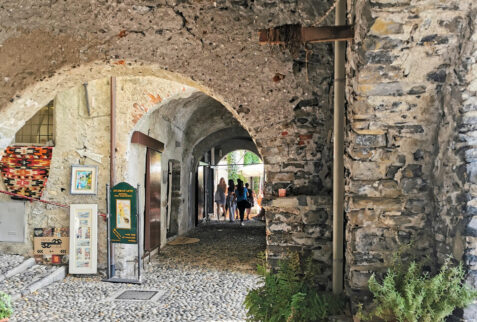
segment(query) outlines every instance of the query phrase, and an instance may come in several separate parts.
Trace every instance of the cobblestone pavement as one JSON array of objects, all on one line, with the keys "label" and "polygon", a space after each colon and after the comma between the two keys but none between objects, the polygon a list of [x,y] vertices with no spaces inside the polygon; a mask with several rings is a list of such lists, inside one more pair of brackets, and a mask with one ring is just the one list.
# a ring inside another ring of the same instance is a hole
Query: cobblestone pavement
[{"label": "cobblestone pavement", "polygon": [[0,274],[4,274],[8,271],[14,267],[18,265],[24,260],[23,256],[17,255],[10,255],[0,252]]},{"label": "cobblestone pavement", "polygon": [[[15,312],[10,321],[33,321],[38,319],[44,321],[239,321],[245,319],[245,310],[242,304],[248,289],[257,285],[258,277],[252,273],[256,265],[257,253],[265,250],[265,229],[263,225],[248,223],[243,227],[236,224],[217,224],[211,223],[200,227],[187,236],[200,238],[200,243],[185,245],[167,246],[162,249],[160,255],[151,257],[151,263],[147,264],[142,285],[118,284],[101,282],[101,276],[91,276],[85,277],[69,276],[63,281],[49,286],[14,302]],[[112,300],[113,295],[127,289],[161,290],[165,293],[155,301],[136,301]]]}]

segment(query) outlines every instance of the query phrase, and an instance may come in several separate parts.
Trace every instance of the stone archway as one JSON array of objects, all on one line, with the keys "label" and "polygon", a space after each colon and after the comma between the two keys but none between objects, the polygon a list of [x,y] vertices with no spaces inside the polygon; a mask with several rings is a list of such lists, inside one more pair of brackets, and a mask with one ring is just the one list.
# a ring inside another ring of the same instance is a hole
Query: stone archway
[{"label": "stone archway", "polygon": [[[57,93],[63,92],[79,84],[83,84],[93,80],[112,77],[132,77],[136,76],[145,77],[154,77],[177,83],[182,84],[182,88],[178,88],[176,92],[160,99],[168,98],[185,90],[185,86],[202,92],[222,103],[240,122],[240,118],[235,110],[228,104],[224,100],[221,96],[215,95],[212,90],[201,85],[182,75],[169,72],[156,65],[145,66],[144,64],[132,63],[127,64],[114,62],[110,64],[106,64],[100,61],[95,62],[72,68],[64,68],[58,71],[52,76],[26,88],[14,98],[10,102],[0,109],[0,115],[3,121],[0,125],[1,130],[0,135],[0,148],[6,147],[12,139],[15,132],[44,105],[48,102],[52,100]],[[151,113],[161,105],[157,103],[157,98],[151,98],[149,105],[144,113]]]},{"label": "stone archway", "polygon": [[[308,1],[302,2],[278,3],[275,8],[258,2],[246,6],[237,2],[185,2],[145,6],[114,2],[93,4],[77,3],[67,7],[60,2],[45,4],[31,3],[33,15],[24,17],[18,3],[10,3],[0,15],[0,20],[8,22],[9,28],[0,36],[0,59],[5,62],[0,68],[5,86],[0,87],[0,148],[6,146],[22,123],[51,98],[53,94],[89,80],[102,77],[135,75],[161,77],[196,88],[223,104],[250,134],[266,164],[267,179],[266,194],[269,219],[269,255],[274,258],[281,257],[287,248],[300,250],[311,249],[316,260],[326,265],[330,264],[330,192],[331,139],[329,133],[331,127],[330,96],[332,91],[331,44],[313,44],[306,53],[303,49],[294,57],[282,50],[270,51],[268,47],[259,45],[255,35],[258,29],[291,23],[316,22],[329,7],[331,1]],[[326,212],[326,220],[318,222],[308,219],[309,212]],[[277,199],[277,190],[291,185],[290,193],[286,199]]]}]

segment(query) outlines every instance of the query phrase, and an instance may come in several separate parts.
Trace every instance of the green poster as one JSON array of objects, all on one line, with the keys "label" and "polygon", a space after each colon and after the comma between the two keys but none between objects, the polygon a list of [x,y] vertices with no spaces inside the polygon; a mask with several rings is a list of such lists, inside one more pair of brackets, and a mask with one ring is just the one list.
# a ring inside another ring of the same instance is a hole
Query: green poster
[{"label": "green poster", "polygon": [[127,183],[121,182],[112,188],[110,192],[110,222],[111,242],[115,243],[136,244],[137,242],[137,218],[136,189]]}]

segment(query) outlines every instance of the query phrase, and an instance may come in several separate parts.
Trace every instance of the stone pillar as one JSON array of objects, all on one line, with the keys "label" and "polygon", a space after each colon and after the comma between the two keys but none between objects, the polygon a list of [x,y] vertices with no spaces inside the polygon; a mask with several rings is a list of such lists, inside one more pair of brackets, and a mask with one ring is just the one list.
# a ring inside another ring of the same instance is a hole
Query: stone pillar
[{"label": "stone pillar", "polygon": [[[468,27],[476,13],[471,10],[472,1],[449,1],[444,4],[433,1],[395,1],[377,0],[371,1],[353,1],[355,12],[353,18],[357,31],[354,45],[348,52],[348,111],[347,186],[347,228],[346,272],[351,291],[366,291],[368,278],[373,272],[384,273],[393,253],[404,243],[414,241],[413,249],[418,256],[428,254],[435,260],[434,269],[438,268],[445,257],[451,255],[462,261],[463,249],[463,232],[470,214],[464,212],[467,195],[472,198],[472,165],[461,156],[475,142],[470,124],[473,107],[467,111],[459,106],[460,96],[458,85],[467,88],[461,77],[473,78],[461,75],[458,67],[468,60],[470,51],[461,49],[474,41],[469,34],[475,27]],[[473,95],[463,94],[463,101]],[[466,184],[466,171],[470,182]]]}]

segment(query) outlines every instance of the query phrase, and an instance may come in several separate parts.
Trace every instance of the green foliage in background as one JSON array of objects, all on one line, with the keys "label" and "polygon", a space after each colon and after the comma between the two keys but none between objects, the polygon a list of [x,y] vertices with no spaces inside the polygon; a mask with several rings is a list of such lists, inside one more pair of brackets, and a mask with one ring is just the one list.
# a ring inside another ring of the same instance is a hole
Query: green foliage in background
[{"label": "green foliage in background", "polygon": [[377,317],[387,321],[412,322],[439,322],[452,313],[455,308],[463,308],[472,302],[477,296],[477,291],[472,289],[463,283],[465,274],[461,264],[456,267],[450,267],[450,260],[446,261],[437,275],[431,277],[429,273],[423,271],[422,266],[413,261],[408,264],[404,263],[399,253],[395,255],[392,267],[388,271],[382,282],[378,282],[374,274],[369,279],[369,288],[374,296],[374,309],[368,314],[363,313],[362,306],[357,316],[363,320],[370,320]]},{"label": "green foliage in background", "polygon": [[230,179],[234,180],[234,183],[237,184],[237,179],[240,179],[245,182],[245,178],[240,174],[238,172],[238,166],[236,165],[238,161],[237,154],[238,151],[234,151],[227,154],[226,157],[228,168],[227,166],[228,172],[228,177],[229,181]]},{"label": "green foliage in background", "polygon": [[249,151],[247,151],[244,153],[243,164],[246,165],[262,163],[259,157],[254,153]]},{"label": "green foliage in background", "polygon": [[263,285],[258,288],[249,291],[244,302],[247,310],[247,317],[249,321],[268,321],[273,322],[304,321],[326,321],[328,316],[342,313],[346,304],[342,297],[338,297],[328,293],[319,292],[315,286],[314,282],[317,275],[317,271],[310,259],[305,265],[301,265],[299,255],[294,252],[284,260],[280,262],[279,270],[275,273],[270,272],[266,267],[264,256],[262,256],[262,264],[258,266],[258,274],[263,278]]},{"label": "green foliage in background", "polygon": [[0,292],[0,319],[8,318],[9,317],[13,314],[13,310],[11,302],[10,296],[2,292]]},{"label": "green foliage in background", "polygon": [[[254,153],[249,151],[246,151],[244,155],[244,163],[245,165],[256,164],[262,163],[262,162],[258,156]],[[254,192],[255,190],[255,193],[258,193],[259,187],[259,178],[257,178],[253,180],[251,187]]]}]

